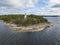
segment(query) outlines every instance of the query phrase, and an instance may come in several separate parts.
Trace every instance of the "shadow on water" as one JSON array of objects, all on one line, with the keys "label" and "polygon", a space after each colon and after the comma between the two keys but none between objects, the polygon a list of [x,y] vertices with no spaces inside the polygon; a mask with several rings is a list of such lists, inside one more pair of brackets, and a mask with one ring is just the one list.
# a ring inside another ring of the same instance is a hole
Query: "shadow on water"
[{"label": "shadow on water", "polygon": [[[0,45],[60,45],[60,27],[57,26],[52,28],[48,28],[42,31],[38,32],[18,32],[14,30],[12,30],[7,26],[6,26],[2,23],[0,21]],[[53,19],[52,17],[51,20],[49,18],[50,22],[52,19],[54,22],[55,20],[53,20]],[[55,19],[57,18],[54,18]],[[58,18],[57,19],[58,21]],[[60,21],[60,20],[59,19],[59,21]]]}]

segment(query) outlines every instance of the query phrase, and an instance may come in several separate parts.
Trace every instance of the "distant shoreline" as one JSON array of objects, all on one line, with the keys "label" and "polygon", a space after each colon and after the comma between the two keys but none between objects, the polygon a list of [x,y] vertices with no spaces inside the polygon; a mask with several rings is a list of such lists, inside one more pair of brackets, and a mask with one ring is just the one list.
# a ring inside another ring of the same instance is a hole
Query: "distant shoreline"
[{"label": "distant shoreline", "polygon": [[24,27],[26,26],[21,26],[19,28],[16,24],[4,23],[6,25],[10,27],[10,28],[19,32],[34,32],[41,31],[47,28],[48,27],[54,26],[54,23],[43,23],[35,25]]}]

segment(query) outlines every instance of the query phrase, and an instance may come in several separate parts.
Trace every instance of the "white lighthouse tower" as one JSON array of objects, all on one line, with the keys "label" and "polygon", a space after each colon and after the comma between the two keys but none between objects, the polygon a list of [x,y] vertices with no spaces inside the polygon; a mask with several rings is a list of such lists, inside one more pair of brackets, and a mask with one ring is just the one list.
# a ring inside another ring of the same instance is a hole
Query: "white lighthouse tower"
[{"label": "white lighthouse tower", "polygon": [[24,19],[27,19],[27,16],[25,12]]}]

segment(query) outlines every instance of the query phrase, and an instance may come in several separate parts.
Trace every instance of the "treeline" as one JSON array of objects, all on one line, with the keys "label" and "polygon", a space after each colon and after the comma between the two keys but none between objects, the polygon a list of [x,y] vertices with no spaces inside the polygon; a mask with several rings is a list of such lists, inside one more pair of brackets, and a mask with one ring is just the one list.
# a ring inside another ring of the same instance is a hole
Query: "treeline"
[{"label": "treeline", "polygon": [[42,16],[33,15],[31,14],[32,15],[27,15],[27,18],[25,19],[23,14],[17,15],[18,14],[14,15],[2,15],[0,16],[0,20],[3,20],[7,23],[13,23],[18,25],[19,26],[25,26],[37,24],[41,23],[45,23],[49,21],[47,19],[42,17]]}]

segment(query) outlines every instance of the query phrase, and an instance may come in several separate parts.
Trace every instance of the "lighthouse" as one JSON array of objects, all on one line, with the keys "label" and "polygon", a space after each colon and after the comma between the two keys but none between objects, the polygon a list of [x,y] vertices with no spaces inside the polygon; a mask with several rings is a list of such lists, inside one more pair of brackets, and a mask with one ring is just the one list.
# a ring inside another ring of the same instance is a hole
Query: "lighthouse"
[{"label": "lighthouse", "polygon": [[24,19],[28,18],[27,17],[26,13],[24,16]]}]

